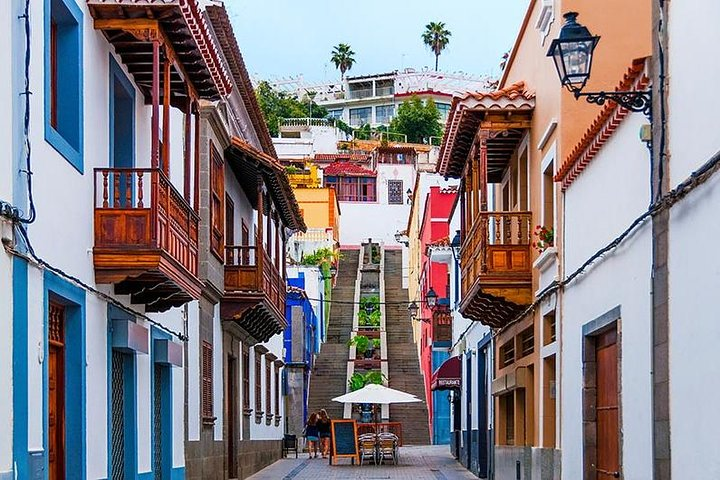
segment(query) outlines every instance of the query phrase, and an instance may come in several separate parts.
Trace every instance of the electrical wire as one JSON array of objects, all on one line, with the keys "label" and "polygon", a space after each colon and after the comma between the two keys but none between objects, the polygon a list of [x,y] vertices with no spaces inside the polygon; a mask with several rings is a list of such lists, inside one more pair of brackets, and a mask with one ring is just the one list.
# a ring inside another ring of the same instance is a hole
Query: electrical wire
[{"label": "electrical wire", "polygon": [[23,240],[28,251],[29,255],[25,254],[10,246],[5,245],[6,251],[11,254],[52,272],[66,280],[88,292],[134,316],[139,317],[163,331],[174,336],[182,341],[188,341],[189,337],[185,333],[176,332],[144,314],[128,307],[112,297],[96,289],[77,278],[50,264],[36,255],[24,225],[18,222],[15,225],[16,230]]},{"label": "electrical wire", "polygon": [[669,209],[698,187],[703,184],[715,173],[720,169],[720,151],[694,172],[674,189],[663,196],[649,207],[647,211],[638,217],[619,235],[609,243],[586,260],[582,265],[561,281],[554,281],[538,294],[536,300],[520,313],[506,325],[494,331],[493,338],[498,335],[533,312],[546,297],[567,286],[605,255],[617,247],[649,218]]},{"label": "electrical wire", "polygon": [[27,224],[33,223],[36,218],[36,210],[33,197],[31,158],[31,145],[29,132],[30,126],[30,97],[32,93],[30,89],[31,38],[30,7],[30,0],[25,0],[24,14],[19,17],[24,19],[25,41],[24,74],[25,79],[24,90],[21,94],[25,97],[25,106],[23,130],[24,136],[25,162],[25,169],[20,171],[26,175],[27,179],[29,210],[29,215],[26,217],[20,216],[14,220]]}]

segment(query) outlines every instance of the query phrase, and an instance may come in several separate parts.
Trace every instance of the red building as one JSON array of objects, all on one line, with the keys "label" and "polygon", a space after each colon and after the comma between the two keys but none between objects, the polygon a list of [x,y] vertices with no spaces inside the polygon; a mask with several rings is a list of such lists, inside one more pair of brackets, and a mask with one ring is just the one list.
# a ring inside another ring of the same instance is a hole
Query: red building
[{"label": "red building", "polygon": [[449,275],[447,263],[430,262],[427,250],[431,245],[450,244],[449,219],[452,207],[457,195],[457,188],[433,186],[427,195],[424,209],[420,222],[419,236],[422,255],[421,264],[420,291],[426,293],[431,289],[437,294],[437,305],[431,309],[426,302],[421,302],[419,316],[422,321],[420,341],[420,362],[424,377],[429,416],[428,422],[433,444],[445,444],[450,442],[450,419],[449,405],[447,401],[435,401],[438,395],[447,395],[447,392],[431,392],[430,385],[433,372],[448,358],[451,345],[452,333],[451,317],[449,313]]}]

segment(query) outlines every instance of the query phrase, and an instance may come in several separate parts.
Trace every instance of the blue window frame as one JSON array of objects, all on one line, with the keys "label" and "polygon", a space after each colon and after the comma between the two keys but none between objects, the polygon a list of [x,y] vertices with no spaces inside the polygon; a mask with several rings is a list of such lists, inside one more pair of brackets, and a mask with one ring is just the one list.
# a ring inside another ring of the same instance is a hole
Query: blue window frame
[{"label": "blue window frame", "polygon": [[44,36],[45,42],[44,66],[45,70],[45,139],[75,168],[83,174],[83,107],[82,84],[83,50],[82,33],[83,17],[82,12],[74,0],[45,0]]}]

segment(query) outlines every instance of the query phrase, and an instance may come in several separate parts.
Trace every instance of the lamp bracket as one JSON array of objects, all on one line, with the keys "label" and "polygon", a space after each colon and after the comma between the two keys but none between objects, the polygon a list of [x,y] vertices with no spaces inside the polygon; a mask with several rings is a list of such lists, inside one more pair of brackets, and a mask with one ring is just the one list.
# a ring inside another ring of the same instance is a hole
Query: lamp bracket
[{"label": "lamp bracket", "polygon": [[572,90],[576,100],[583,96],[589,104],[590,103],[602,106],[607,101],[612,101],[632,112],[642,113],[651,120],[652,112],[652,94],[651,90],[643,91],[585,92],[576,88]]}]

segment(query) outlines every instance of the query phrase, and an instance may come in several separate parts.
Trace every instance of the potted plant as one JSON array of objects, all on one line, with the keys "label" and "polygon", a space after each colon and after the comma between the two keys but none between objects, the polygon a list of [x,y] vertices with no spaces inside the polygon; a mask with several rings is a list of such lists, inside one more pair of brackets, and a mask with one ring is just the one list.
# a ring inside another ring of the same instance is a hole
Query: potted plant
[{"label": "potted plant", "polygon": [[544,252],[548,248],[554,246],[554,231],[552,227],[549,228],[541,225],[537,225],[534,232],[534,236],[538,239],[536,242],[532,242],[532,246],[540,253]]},{"label": "potted plant", "polygon": [[[355,391],[360,389],[369,384],[383,384],[386,378],[380,370],[371,370],[364,374],[360,373],[354,373],[348,381],[348,384],[350,391]],[[366,423],[370,423],[372,420],[372,404],[361,404],[360,413],[361,411],[361,422]]]},{"label": "potted plant", "polygon": [[377,360],[381,359],[381,342],[379,338],[375,338],[372,340],[373,350],[373,358]]},{"label": "potted plant", "polygon": [[370,348],[371,344],[370,340],[367,336],[361,335],[357,335],[349,340],[348,345],[350,346],[355,345],[356,349],[356,358],[364,358],[359,356],[362,355],[366,358],[372,358],[373,350]]}]

